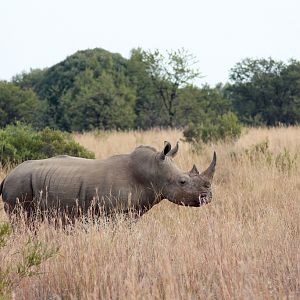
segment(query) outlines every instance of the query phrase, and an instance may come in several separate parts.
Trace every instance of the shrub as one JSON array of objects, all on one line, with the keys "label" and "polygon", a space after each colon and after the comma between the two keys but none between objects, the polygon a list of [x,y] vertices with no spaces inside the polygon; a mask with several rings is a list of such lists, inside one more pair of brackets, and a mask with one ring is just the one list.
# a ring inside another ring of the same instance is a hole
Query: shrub
[{"label": "shrub", "polygon": [[265,140],[252,146],[248,149],[244,149],[244,154],[252,163],[263,160],[267,162],[270,165],[273,159],[273,153],[270,151],[269,146],[269,140],[267,139]]},{"label": "shrub", "polygon": [[51,157],[57,155],[65,154],[79,157],[94,158],[94,154],[77,143],[70,134],[46,128],[41,131],[34,131],[31,126],[18,123],[15,125],[9,125],[0,130],[0,161],[2,165],[9,163],[18,163],[30,159],[41,159]]},{"label": "shrub", "polygon": [[[22,279],[38,275],[40,274],[40,268],[43,263],[58,254],[59,248],[58,246],[50,246],[42,242],[30,239],[28,239],[26,243],[20,246],[14,254],[14,255],[18,256],[17,261],[13,263],[8,264],[4,267],[1,263],[0,268],[0,299],[11,299],[12,297],[11,293],[14,288],[19,285]],[[11,238],[13,243],[13,238],[12,229],[8,223],[0,223],[0,251],[8,251],[4,248],[10,246],[8,243]],[[4,257],[1,254],[0,257]]]},{"label": "shrub", "polygon": [[239,152],[231,152],[230,155],[232,160],[238,161],[238,160],[242,161],[246,159],[250,161],[253,164],[264,162],[270,166],[274,166],[281,172],[285,173],[289,173],[292,171],[297,169],[297,163],[298,155],[296,154],[292,155],[288,149],[284,148],[282,152],[275,154],[270,150],[269,144],[269,140],[265,138],[265,140],[259,143],[253,145],[248,148],[240,150]]},{"label": "shrub", "polygon": [[202,143],[206,143],[213,142],[220,140],[232,140],[236,139],[240,136],[241,132],[241,126],[236,115],[232,112],[228,112],[214,119],[210,118],[204,122],[200,124],[196,124],[192,123],[185,129],[183,133],[186,141],[191,143],[196,149],[200,147]]},{"label": "shrub", "polygon": [[284,148],[283,152],[279,153],[275,158],[275,166],[282,172],[286,172],[288,173],[292,171],[293,170],[297,169],[297,154],[292,155],[288,149]]}]

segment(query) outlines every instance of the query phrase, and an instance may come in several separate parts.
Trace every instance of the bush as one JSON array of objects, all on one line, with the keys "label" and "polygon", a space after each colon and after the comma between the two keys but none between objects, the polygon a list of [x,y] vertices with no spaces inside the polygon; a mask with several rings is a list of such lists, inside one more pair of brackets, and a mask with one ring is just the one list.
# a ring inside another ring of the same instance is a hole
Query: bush
[{"label": "bush", "polygon": [[292,155],[288,149],[284,148],[282,152],[275,154],[270,150],[269,140],[267,139],[259,143],[253,145],[246,149],[243,149],[238,152],[231,152],[230,155],[232,160],[238,161],[238,160],[242,161],[246,159],[250,161],[253,164],[265,162],[270,166],[275,166],[280,172],[285,173],[289,173],[292,171],[297,169],[297,163],[298,155],[296,154]]},{"label": "bush", "polygon": [[288,173],[292,171],[297,169],[297,158],[298,158],[297,154],[292,155],[288,149],[284,148],[283,152],[279,153],[275,158],[275,166],[282,172],[286,172]]},{"label": "bush", "polygon": [[269,144],[269,140],[267,139],[259,143],[253,145],[249,148],[242,151],[243,156],[250,160],[252,164],[253,163],[264,161],[269,165],[271,165],[273,158],[273,154],[270,149]]},{"label": "bush", "polygon": [[232,140],[236,139],[240,136],[241,132],[241,126],[236,115],[232,112],[228,112],[213,120],[209,119],[201,124],[196,124],[192,123],[185,129],[183,133],[186,141],[191,143],[197,149],[204,143],[215,142],[221,140]]},{"label": "bush", "polygon": [[77,143],[70,134],[61,132],[57,130],[53,130],[46,128],[41,131],[34,131],[31,126],[18,123],[15,125],[9,125],[3,129],[0,130],[0,163],[3,165],[9,163],[18,163],[30,159],[42,159],[58,155],[65,154],[79,157],[94,158],[94,154]]},{"label": "bush", "polygon": [[[15,263],[7,263],[4,265],[2,259],[0,266],[0,299],[12,299],[12,292],[15,287],[19,285],[22,279],[39,275],[40,273],[41,266],[44,262],[57,255],[59,251],[59,246],[52,246],[36,240],[28,239],[26,243],[19,246],[14,254],[14,255],[18,257]],[[8,244],[9,242],[13,244],[14,235],[12,233],[12,229],[8,223],[0,223],[0,258],[5,257],[2,253],[8,252],[5,247],[13,246]]]}]

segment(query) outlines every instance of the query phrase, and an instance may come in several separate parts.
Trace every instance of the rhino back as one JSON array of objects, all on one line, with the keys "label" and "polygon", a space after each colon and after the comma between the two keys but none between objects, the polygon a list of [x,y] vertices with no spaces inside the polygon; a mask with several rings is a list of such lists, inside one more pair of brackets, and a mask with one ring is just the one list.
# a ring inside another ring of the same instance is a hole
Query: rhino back
[{"label": "rhino back", "polygon": [[[3,200],[11,205],[15,204],[17,198],[21,201],[31,201],[37,199],[46,199],[48,205],[60,203],[61,206],[75,206],[77,200],[82,207],[87,207],[93,198],[103,199],[107,201],[106,205],[110,205],[114,206],[118,195],[122,197],[128,193],[131,187],[131,180],[128,171],[128,159],[127,155],[120,155],[104,160],[92,160],[65,156],[61,156],[43,160],[28,161],[21,164],[10,173],[5,180],[3,190]],[[109,203],[106,198],[112,195]]]}]

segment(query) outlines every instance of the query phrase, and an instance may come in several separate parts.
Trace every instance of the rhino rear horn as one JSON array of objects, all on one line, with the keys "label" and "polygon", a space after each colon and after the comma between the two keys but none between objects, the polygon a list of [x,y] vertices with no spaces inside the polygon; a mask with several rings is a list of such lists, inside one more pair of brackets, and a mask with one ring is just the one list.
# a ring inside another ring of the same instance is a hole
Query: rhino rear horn
[{"label": "rhino rear horn", "polygon": [[194,164],[191,170],[190,172],[189,170],[189,174],[192,175],[199,175],[199,172],[195,164]]},{"label": "rhino rear horn", "polygon": [[165,156],[170,152],[171,148],[172,148],[170,143],[167,141],[165,141],[164,144],[164,148],[160,154],[160,158],[163,159],[165,159]]},{"label": "rhino rear horn", "polygon": [[206,170],[201,173],[201,175],[206,177],[207,179],[212,180],[214,175],[216,163],[216,152],[214,151],[213,157],[212,161],[210,165]]},{"label": "rhino rear horn", "polygon": [[167,154],[167,156],[171,157],[175,157],[178,151],[179,147],[179,143],[177,140],[176,145],[176,146],[170,150]]}]

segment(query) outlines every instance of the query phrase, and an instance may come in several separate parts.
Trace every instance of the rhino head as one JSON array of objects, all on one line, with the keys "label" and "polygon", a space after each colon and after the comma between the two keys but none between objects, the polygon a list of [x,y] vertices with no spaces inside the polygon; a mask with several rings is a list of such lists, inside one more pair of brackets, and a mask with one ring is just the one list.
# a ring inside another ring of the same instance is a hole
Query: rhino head
[{"label": "rhino head", "polygon": [[192,168],[189,172],[183,172],[176,166],[172,159],[177,154],[179,146],[178,141],[173,150],[169,142],[165,142],[163,150],[158,154],[156,158],[160,184],[162,184],[161,189],[162,197],[167,199],[172,202],[181,205],[198,207],[204,204],[211,202],[212,198],[211,186],[216,164],[216,153],[214,152],[212,161],[207,169],[201,173],[200,173],[194,164]]}]

